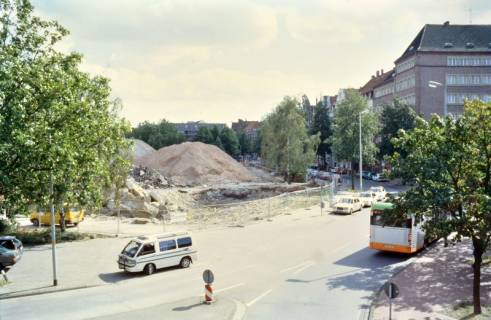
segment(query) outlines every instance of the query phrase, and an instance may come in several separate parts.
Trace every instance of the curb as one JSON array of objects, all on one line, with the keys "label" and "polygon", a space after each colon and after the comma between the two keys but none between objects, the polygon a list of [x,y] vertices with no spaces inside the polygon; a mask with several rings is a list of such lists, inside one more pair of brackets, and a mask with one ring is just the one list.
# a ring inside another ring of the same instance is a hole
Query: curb
[{"label": "curb", "polygon": [[71,287],[63,288],[59,288],[51,287],[55,289],[47,290],[38,290],[40,291],[33,290],[26,290],[26,292],[13,293],[9,293],[1,294],[0,296],[0,300],[4,300],[32,296],[48,294],[60,292],[70,291],[98,287],[108,285],[110,284],[97,284],[95,285],[88,285]]},{"label": "curb", "polygon": [[[413,261],[394,273],[390,276],[389,280],[393,278],[404,271],[410,266],[412,265],[428,251],[433,249],[437,244],[441,242],[440,240],[436,241],[435,241],[419,252],[413,257],[415,258]],[[368,316],[367,314],[366,320],[372,320],[374,308],[374,304],[375,300],[379,297],[383,290],[384,284],[383,284],[377,291],[372,294],[371,303],[370,301]]]}]

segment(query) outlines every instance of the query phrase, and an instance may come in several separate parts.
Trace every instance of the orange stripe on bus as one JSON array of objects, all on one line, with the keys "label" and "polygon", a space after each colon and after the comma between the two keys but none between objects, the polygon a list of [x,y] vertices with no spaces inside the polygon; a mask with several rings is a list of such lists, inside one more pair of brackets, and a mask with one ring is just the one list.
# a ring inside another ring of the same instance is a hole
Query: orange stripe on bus
[{"label": "orange stripe on bus", "polygon": [[413,252],[410,246],[399,245],[393,244],[387,244],[375,242],[370,242],[369,247],[373,249],[384,251],[396,252],[403,253],[411,253]]}]

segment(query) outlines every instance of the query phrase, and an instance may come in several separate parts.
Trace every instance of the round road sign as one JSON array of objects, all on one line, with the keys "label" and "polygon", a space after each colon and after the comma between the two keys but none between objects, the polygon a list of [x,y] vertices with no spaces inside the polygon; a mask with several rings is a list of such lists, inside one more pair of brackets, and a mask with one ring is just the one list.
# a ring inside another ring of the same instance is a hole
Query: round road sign
[{"label": "round road sign", "polygon": [[396,284],[393,283],[389,281],[384,285],[384,291],[387,296],[391,299],[392,299],[396,298],[399,294],[399,289]]},{"label": "round road sign", "polygon": [[214,275],[212,271],[208,269],[206,269],[203,273],[203,279],[205,283],[209,284],[213,283],[214,279]]}]

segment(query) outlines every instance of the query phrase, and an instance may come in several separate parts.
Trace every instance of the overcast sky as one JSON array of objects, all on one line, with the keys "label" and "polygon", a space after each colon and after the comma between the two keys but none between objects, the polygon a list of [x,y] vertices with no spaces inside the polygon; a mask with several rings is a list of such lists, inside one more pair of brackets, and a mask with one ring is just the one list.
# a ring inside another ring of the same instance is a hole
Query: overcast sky
[{"label": "overcast sky", "polygon": [[78,51],[84,55],[83,70],[110,78],[114,97],[120,97],[124,103],[123,115],[135,125],[143,120],[157,121],[163,118],[173,122],[196,120],[229,123],[238,119],[259,120],[274,108],[285,95],[299,96],[305,92],[313,104],[321,94],[328,95],[336,94],[339,88],[361,87],[376,70],[392,68],[394,60],[403,52],[425,23],[442,23],[447,20],[454,24],[467,24],[471,15],[473,24],[491,24],[491,0],[339,0],[257,1],[225,0],[221,1],[153,0],[34,0],[38,15],[57,20],[72,32],[59,47],[63,50]]}]

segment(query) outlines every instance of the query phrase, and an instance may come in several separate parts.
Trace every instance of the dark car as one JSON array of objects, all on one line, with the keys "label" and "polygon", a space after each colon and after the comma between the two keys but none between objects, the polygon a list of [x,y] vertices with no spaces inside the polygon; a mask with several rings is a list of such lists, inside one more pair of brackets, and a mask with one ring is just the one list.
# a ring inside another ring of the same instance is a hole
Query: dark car
[{"label": "dark car", "polygon": [[8,269],[20,260],[22,256],[23,252],[23,246],[22,242],[13,236],[2,236],[0,239],[0,270]]},{"label": "dark car", "polygon": [[362,174],[363,179],[371,180],[372,178],[372,173],[368,171],[363,171]]}]

